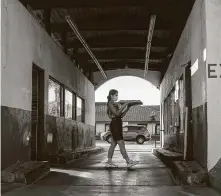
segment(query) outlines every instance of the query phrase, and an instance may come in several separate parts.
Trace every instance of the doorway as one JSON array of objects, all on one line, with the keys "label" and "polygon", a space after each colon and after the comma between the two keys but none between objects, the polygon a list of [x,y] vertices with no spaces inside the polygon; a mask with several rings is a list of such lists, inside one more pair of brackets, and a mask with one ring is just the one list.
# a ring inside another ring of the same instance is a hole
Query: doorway
[{"label": "doorway", "polygon": [[40,160],[43,158],[42,154],[44,143],[43,144],[44,138],[44,71],[37,66],[33,64],[32,71],[32,115],[31,119],[32,123],[31,132],[31,161]]},{"label": "doorway", "polygon": [[185,118],[185,129],[184,148],[184,159],[187,160],[192,160],[193,158],[193,142],[192,123],[192,93],[191,74],[191,60],[186,67],[183,75],[184,79],[184,101],[186,113]]}]

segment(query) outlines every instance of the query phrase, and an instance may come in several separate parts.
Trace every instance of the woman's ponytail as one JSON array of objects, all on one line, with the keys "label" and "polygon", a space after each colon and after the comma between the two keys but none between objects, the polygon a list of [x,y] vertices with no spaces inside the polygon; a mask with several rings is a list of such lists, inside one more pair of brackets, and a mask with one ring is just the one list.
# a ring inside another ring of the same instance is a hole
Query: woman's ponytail
[{"label": "woman's ponytail", "polygon": [[[111,96],[116,94],[117,92],[118,94],[118,91],[114,89],[110,90],[108,95],[107,98],[107,105],[111,100]],[[107,106],[107,113],[109,116],[110,111]]]},{"label": "woman's ponytail", "polygon": [[118,94],[118,91],[114,89],[112,89],[109,91],[109,95],[107,97],[107,102],[108,104],[111,100],[111,96],[116,94],[117,92]]},{"label": "woman's ponytail", "polygon": [[109,94],[107,97],[107,102],[108,104],[111,100],[111,96]]}]

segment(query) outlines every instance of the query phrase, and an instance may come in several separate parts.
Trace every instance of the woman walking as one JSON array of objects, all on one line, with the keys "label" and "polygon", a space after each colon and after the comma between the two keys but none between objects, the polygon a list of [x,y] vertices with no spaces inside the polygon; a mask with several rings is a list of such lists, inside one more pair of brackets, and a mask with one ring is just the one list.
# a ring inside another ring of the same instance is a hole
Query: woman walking
[{"label": "woman walking", "polygon": [[120,149],[120,151],[123,157],[126,161],[128,167],[131,167],[139,163],[138,161],[134,161],[130,159],[125,148],[125,145],[123,137],[122,123],[122,119],[126,114],[130,108],[130,106],[128,104],[131,102],[129,101],[125,102],[122,106],[118,103],[115,102],[118,100],[118,91],[114,89],[113,89],[109,91],[109,94],[107,98],[108,99],[107,106],[107,113],[109,117],[111,120],[110,126],[110,130],[112,135],[112,138],[110,147],[108,151],[108,158],[107,165],[110,166],[118,166],[112,162],[112,159],[116,145],[118,144]]}]

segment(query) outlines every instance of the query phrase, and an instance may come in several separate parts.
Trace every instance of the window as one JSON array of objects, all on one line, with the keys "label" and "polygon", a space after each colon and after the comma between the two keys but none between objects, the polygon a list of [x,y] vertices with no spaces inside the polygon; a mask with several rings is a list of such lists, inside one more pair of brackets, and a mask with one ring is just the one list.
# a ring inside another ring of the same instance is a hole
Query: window
[{"label": "window", "polygon": [[72,92],[68,91],[70,90],[65,89],[65,118],[68,118],[72,119],[73,109],[73,96]]},{"label": "window", "polygon": [[76,115],[77,121],[82,122],[84,122],[84,100],[79,97],[77,97],[77,108]]},{"label": "window", "polygon": [[48,97],[48,114],[54,116],[58,117],[61,116],[69,119],[73,119],[84,123],[85,119],[85,103],[83,99],[79,97],[74,93],[69,90],[63,85],[58,82],[54,79],[53,78],[49,78]]},{"label": "window", "polygon": [[179,98],[179,81],[176,81],[175,88],[175,103]]},{"label": "window", "polygon": [[72,110],[73,108],[72,113],[72,119],[76,120],[76,94],[75,93],[71,94],[73,95],[73,99],[72,100],[73,102],[72,103],[73,105]]},{"label": "window", "polygon": [[49,79],[48,97],[48,111],[49,115],[56,116],[60,116],[60,101],[61,89],[60,84],[59,84],[53,80],[51,79]]},{"label": "window", "polygon": [[64,110],[65,100],[64,101],[65,91],[64,86],[61,85],[60,88],[61,89],[60,94],[60,116],[64,117],[65,115],[64,111],[65,112]]},{"label": "window", "polygon": [[128,132],[129,131],[137,130],[139,128],[136,126],[129,126],[128,128]]}]

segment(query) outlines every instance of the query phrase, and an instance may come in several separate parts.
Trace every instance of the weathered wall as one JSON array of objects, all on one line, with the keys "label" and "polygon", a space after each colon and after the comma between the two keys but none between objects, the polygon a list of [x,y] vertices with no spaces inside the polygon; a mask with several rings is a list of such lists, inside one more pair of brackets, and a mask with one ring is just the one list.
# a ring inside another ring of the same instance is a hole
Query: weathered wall
[{"label": "weathered wall", "polygon": [[[80,148],[89,147],[94,145],[95,108],[94,103],[95,98],[94,91],[94,87],[52,40],[51,38],[32,16],[23,6],[18,0],[2,0],[2,6],[2,62],[1,66],[2,74],[2,95],[1,99],[2,113],[2,128],[1,130],[4,141],[2,144],[2,168],[19,160],[26,160],[30,159],[30,143],[24,139],[25,135],[29,135],[31,130],[31,115],[32,93],[32,67],[33,63],[42,68],[45,72],[45,113],[47,116],[48,106],[47,108],[48,98],[48,79],[50,75],[85,99],[85,125],[60,118],[56,119],[56,124],[51,126],[55,121],[45,116],[45,136],[48,131],[46,127],[53,126],[53,131],[58,132],[59,140],[63,140],[57,146],[69,149],[70,145],[67,141],[71,138],[71,131],[76,140],[74,149]],[[74,129],[77,125],[77,131]],[[16,148],[16,156],[14,154]]]},{"label": "weathered wall", "polygon": [[[107,74],[108,80],[105,80],[101,74],[100,72],[95,72],[93,75],[93,81],[95,85],[95,89],[97,89],[103,84],[109,80],[117,77],[124,76],[133,76],[138,77],[144,79],[143,74],[144,74],[143,70],[133,69],[118,69],[116,70],[111,70],[104,72]],[[148,71],[147,75],[145,79],[146,80],[153,84],[154,86],[158,88],[160,85],[161,73],[156,71]]]},{"label": "weathered wall", "polygon": [[[206,84],[204,76],[206,76],[205,67],[205,63],[203,60],[203,52],[206,47],[205,22],[205,8],[203,0],[198,0],[193,7],[179,41],[167,71],[163,79],[160,87],[161,93],[161,99],[163,102],[175,85],[175,83],[181,76],[184,72],[184,68],[182,65],[188,63],[191,59],[192,65],[196,62],[198,58],[198,69],[192,77],[192,89],[193,94],[192,103],[194,108],[205,103],[206,101],[206,92],[205,88]],[[201,87],[201,82],[203,83]]]},{"label": "weathered wall", "polygon": [[[207,89],[208,111],[208,156],[208,168],[211,169],[218,161],[221,157],[221,152],[220,148],[215,147],[220,145],[221,137],[221,120],[220,122],[221,116],[221,1],[219,0],[213,1],[209,0],[211,1],[206,1],[206,13],[207,19],[206,17],[207,37]],[[215,64],[213,66],[209,67],[211,64]]]},{"label": "weathered wall", "polygon": [[207,115],[208,123],[208,160],[207,158],[208,166],[208,170],[210,170],[211,183],[217,188],[221,191],[221,150],[220,146],[221,136],[221,0],[206,0],[206,17],[207,39],[207,97],[208,107],[207,105],[208,111]]},{"label": "weathered wall", "polygon": [[182,133],[176,134],[178,133],[173,133],[169,134],[165,134],[164,137],[164,148],[165,148],[171,151],[182,153],[184,152],[184,134]]},{"label": "weathered wall", "polygon": [[[220,149],[221,131],[221,81],[221,4],[221,0],[200,0],[195,2],[194,6],[178,45],[176,51],[161,85],[161,104],[163,102],[173,87],[176,80],[180,77],[184,70],[178,65],[185,63],[190,59],[192,63],[191,72],[193,73],[192,78],[192,126],[194,137],[194,158],[203,166],[208,169],[211,183],[221,191],[221,153]],[[173,139],[169,138],[165,142],[173,143]],[[169,137],[175,137],[171,134]]]},{"label": "weathered wall", "polygon": [[19,160],[23,160],[26,161],[30,159],[31,154],[30,153],[30,144],[28,140],[26,138],[30,136],[31,124],[31,112],[26,110],[18,109],[5,106],[2,106],[1,109],[1,160],[2,169],[10,164],[14,163]]},{"label": "weathered wall", "polygon": [[[175,85],[175,82],[181,77],[184,72],[184,67],[182,66],[190,61],[192,66],[191,69],[192,78],[191,76],[192,90],[192,117],[194,140],[194,157],[201,165],[206,166],[207,152],[206,150],[202,151],[202,146],[207,146],[207,128],[205,119],[206,113],[206,103],[207,99],[206,94],[206,63],[203,58],[204,50],[206,47],[206,40],[205,17],[205,5],[203,0],[199,0],[195,2],[195,3],[190,14],[185,27],[183,31],[170,64],[161,84],[161,103],[163,103],[166,98],[169,94]],[[179,149],[179,145],[183,146],[183,137],[182,135],[175,136],[172,134],[168,135],[165,135],[165,142],[167,145],[172,144],[177,144],[177,149]]]},{"label": "weathered wall", "polygon": [[52,144],[50,143],[45,142],[47,153],[47,154],[51,155],[55,155],[59,153],[60,152],[67,151],[71,151],[82,150],[91,147],[95,145],[94,135],[95,136],[94,130],[95,132],[94,126],[89,125],[78,122],[73,121],[73,120],[61,118],[57,118],[52,116],[46,115],[46,136],[48,132],[53,134],[53,140]]}]

